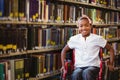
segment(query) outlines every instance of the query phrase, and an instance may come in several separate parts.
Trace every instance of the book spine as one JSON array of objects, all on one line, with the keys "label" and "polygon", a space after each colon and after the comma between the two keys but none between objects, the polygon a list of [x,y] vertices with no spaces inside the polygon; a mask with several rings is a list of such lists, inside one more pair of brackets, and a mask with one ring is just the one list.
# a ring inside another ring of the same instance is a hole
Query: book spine
[{"label": "book spine", "polygon": [[3,17],[4,13],[4,0],[0,0],[0,17]]},{"label": "book spine", "polygon": [[0,63],[0,80],[5,80],[5,74],[4,67],[5,69],[4,64],[5,63]]},{"label": "book spine", "polygon": [[29,80],[30,76],[30,71],[31,59],[29,58],[25,58],[24,61],[24,78],[25,80]]},{"label": "book spine", "polygon": [[14,63],[15,67],[14,65],[15,73],[15,80],[22,80],[24,77],[24,60],[22,59],[17,59],[19,60],[15,60]]},{"label": "book spine", "polygon": [[20,21],[25,20],[26,20],[26,0],[18,0],[18,10],[19,14],[18,12],[19,19]]},{"label": "book spine", "polygon": [[30,8],[29,6],[30,12],[28,13],[30,13],[29,17],[30,15],[30,21],[36,21],[36,20],[38,17],[38,5],[39,7],[38,2],[37,0],[30,0]]}]

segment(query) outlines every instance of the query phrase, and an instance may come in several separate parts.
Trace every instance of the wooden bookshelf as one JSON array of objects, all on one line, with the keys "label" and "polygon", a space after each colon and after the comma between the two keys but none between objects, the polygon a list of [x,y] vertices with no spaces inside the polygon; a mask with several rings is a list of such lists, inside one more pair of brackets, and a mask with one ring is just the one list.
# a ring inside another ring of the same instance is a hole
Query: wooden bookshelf
[{"label": "wooden bookshelf", "polygon": [[27,22],[25,21],[4,21],[0,20],[0,24],[27,24]]},{"label": "wooden bookshelf", "polygon": [[[53,51],[57,51],[62,49],[62,45],[61,47],[57,47],[47,48],[42,48],[34,50],[28,50],[20,52],[17,52],[13,53],[13,52],[9,54],[2,54],[1,53],[0,58],[3,58],[13,56],[24,55],[28,55],[34,53],[40,53]],[[108,42],[111,42],[120,41],[120,38],[111,38],[113,39],[108,39]]]},{"label": "wooden bookshelf", "polygon": [[59,75],[60,75],[60,71],[54,71],[56,72],[52,72],[48,73],[42,75],[44,76],[40,76],[35,78],[31,78],[28,80],[38,80],[48,78],[52,76]]},{"label": "wooden bookshelf", "polygon": [[1,54],[0,57],[1,58],[9,57],[23,55],[27,55],[37,53],[41,53],[41,54],[45,52],[56,51],[61,50],[63,48],[61,47],[57,47],[55,48],[43,48],[36,50],[28,50],[20,52],[17,52],[13,53],[13,52],[9,54]]},{"label": "wooden bookshelf", "polygon": [[[73,27],[71,26],[76,27],[76,22],[65,23],[63,22],[58,23],[56,22],[34,22],[20,21],[0,21],[0,24],[13,24],[22,25],[20,24],[29,25],[51,25],[55,26],[53,25],[60,27],[64,26],[62,27],[66,26],[70,26]],[[112,24],[108,24],[100,23],[102,24],[98,23],[93,23],[93,26],[96,27],[104,27],[115,26],[119,26],[120,28],[120,24],[118,23]]]},{"label": "wooden bookshelf", "polygon": [[66,2],[65,3],[77,4],[78,5],[90,7],[103,9],[107,10],[118,11],[120,12],[120,9],[118,9],[111,7],[103,7],[102,5],[96,4],[86,3],[77,1],[67,0],[57,0],[60,2],[64,2],[62,3]]},{"label": "wooden bookshelf", "polygon": [[[2,28],[6,25],[10,24],[11,25],[16,25],[18,26],[14,26],[12,27],[17,27],[21,28],[20,27],[19,25],[25,25],[26,28],[30,28],[39,27],[42,31],[42,29],[46,29],[52,26],[53,30],[55,28],[60,28],[58,29],[62,28],[62,29],[67,27],[68,28],[77,28],[76,23],[76,21],[78,20],[65,22],[62,20],[55,21],[57,20],[57,18],[64,17],[63,14],[64,13],[66,13],[63,10],[64,5],[75,6],[77,9],[77,7],[81,7],[83,11],[84,10],[85,10],[87,14],[87,10],[83,8],[96,9],[97,11],[97,9],[101,11],[101,12],[104,11],[108,11],[107,18],[108,17],[109,17],[108,15],[110,15],[109,12],[118,12],[120,16],[120,9],[118,8],[113,7],[109,7],[103,6],[99,4],[95,4],[82,2],[78,2],[77,0],[72,1],[74,0],[47,0],[48,1],[50,2],[48,3],[52,3],[52,6],[54,6],[56,10],[51,11],[53,10],[50,7],[51,12],[50,12],[53,18],[54,17],[56,18],[53,21],[45,21],[47,20],[46,17],[49,17],[47,16],[48,10],[47,12],[48,7],[49,6],[44,2],[46,2],[46,0],[41,1],[43,0],[39,0],[42,2],[40,2],[38,7],[40,8],[38,9],[41,9],[47,8],[46,10],[37,11],[37,18],[41,19],[45,17],[46,20],[43,19],[43,21],[36,21],[38,20],[34,21],[35,20],[31,21],[29,20],[32,18],[30,14],[33,14],[31,13],[30,13],[29,9],[30,7],[29,0],[26,0],[27,4],[26,3],[27,10],[25,11],[28,11],[23,13],[25,13],[25,17],[29,19],[27,20],[23,20],[23,21],[16,19],[19,18],[18,15],[17,18],[12,20],[11,18],[11,20],[5,19],[7,20],[1,19],[3,17],[4,19],[4,16],[0,17],[0,24]],[[48,46],[47,48],[39,46],[41,47],[39,49],[39,47],[35,49],[20,51],[22,52],[12,52],[8,54],[0,54],[0,58],[3,59],[3,58],[7,58],[10,57],[8,58],[19,56],[28,55],[32,55],[37,53],[40,54],[47,52],[59,51],[60,53],[60,50],[65,46],[55,46],[57,45],[50,47]],[[93,27],[97,28],[101,27],[100,28],[119,27],[117,28],[120,29],[120,19],[119,21],[110,23],[98,22],[93,24]],[[30,80],[37,80],[46,78],[60,74],[60,71],[55,71],[57,72],[47,73],[45,75],[38,77],[30,77]],[[120,42],[120,36],[118,37],[108,39],[108,42]],[[62,12],[60,13],[62,14],[58,14],[63,16],[58,16],[57,9],[59,9],[58,11]],[[64,30],[62,34],[62,35],[67,33],[69,32],[64,33]],[[44,33],[42,36],[46,36]],[[61,38],[63,38],[63,36],[59,36]],[[106,58],[110,57],[108,56],[104,57]],[[69,13],[71,12],[67,12],[67,16],[68,14]],[[63,6],[61,8],[60,4],[61,5]],[[56,6],[58,7],[60,8],[56,8]],[[33,34],[35,33],[31,34],[31,35],[35,35]],[[66,40],[66,42],[67,42],[66,38],[64,41]],[[65,38],[66,36],[66,35],[64,36]],[[37,5],[39,4],[36,4],[36,6]],[[36,15],[31,15],[34,16]],[[63,45],[62,42],[61,44]],[[47,7],[45,6],[47,5]],[[59,6],[57,6],[58,4]],[[15,10],[14,13],[15,14]],[[29,16],[28,14],[29,12]],[[13,16],[15,17],[17,17],[15,16]],[[104,15],[103,17],[105,17]],[[9,27],[8,25],[7,27]],[[20,26],[22,27],[24,26]],[[16,34],[15,32],[14,34]],[[53,34],[52,36],[54,36]],[[35,2],[36,3],[38,2]],[[33,4],[35,5],[34,3]],[[46,7],[43,7],[44,6]],[[33,31],[34,33],[34,30]],[[47,33],[47,30],[46,31]],[[37,36],[38,38],[38,35]],[[27,37],[28,39],[28,36]],[[36,38],[35,39],[36,41]]]}]

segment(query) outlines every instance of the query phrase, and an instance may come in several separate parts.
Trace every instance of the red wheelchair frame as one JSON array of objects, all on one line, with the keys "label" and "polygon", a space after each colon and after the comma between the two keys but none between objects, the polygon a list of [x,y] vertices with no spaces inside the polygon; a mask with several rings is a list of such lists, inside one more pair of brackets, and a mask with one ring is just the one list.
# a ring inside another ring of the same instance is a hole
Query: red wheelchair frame
[{"label": "red wheelchair frame", "polygon": [[[68,80],[70,79],[67,77],[71,75],[73,70],[74,70],[74,66],[73,66],[75,61],[74,60],[74,49],[72,55],[72,60],[66,60],[65,63],[64,67],[65,69],[61,74],[61,80]],[[99,54],[101,62],[100,63],[100,69],[98,77],[97,76],[96,80],[103,80],[103,68],[104,68],[103,64],[105,64],[105,61],[103,61],[103,57],[102,48],[100,50],[100,54]],[[67,79],[67,78],[68,78],[69,79]]]}]

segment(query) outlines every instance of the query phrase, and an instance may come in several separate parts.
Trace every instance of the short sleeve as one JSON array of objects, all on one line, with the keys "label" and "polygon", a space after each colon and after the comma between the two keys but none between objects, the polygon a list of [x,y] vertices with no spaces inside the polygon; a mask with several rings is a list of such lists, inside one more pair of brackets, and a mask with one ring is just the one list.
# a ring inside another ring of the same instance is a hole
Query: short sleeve
[{"label": "short sleeve", "polygon": [[105,40],[101,35],[98,40],[98,43],[100,47],[104,48],[107,42],[106,38]]},{"label": "short sleeve", "polygon": [[72,49],[74,48],[74,41],[73,37],[70,37],[70,38],[67,43],[67,44],[71,50]]}]

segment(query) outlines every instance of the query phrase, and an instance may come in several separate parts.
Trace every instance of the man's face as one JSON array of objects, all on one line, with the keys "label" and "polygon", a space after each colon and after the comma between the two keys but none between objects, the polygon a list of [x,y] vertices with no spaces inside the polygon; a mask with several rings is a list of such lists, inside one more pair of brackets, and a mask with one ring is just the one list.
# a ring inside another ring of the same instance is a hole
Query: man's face
[{"label": "man's face", "polygon": [[81,19],[79,23],[78,22],[78,27],[79,31],[82,35],[84,37],[90,36],[89,35],[91,31],[91,26],[88,20],[89,19]]}]

